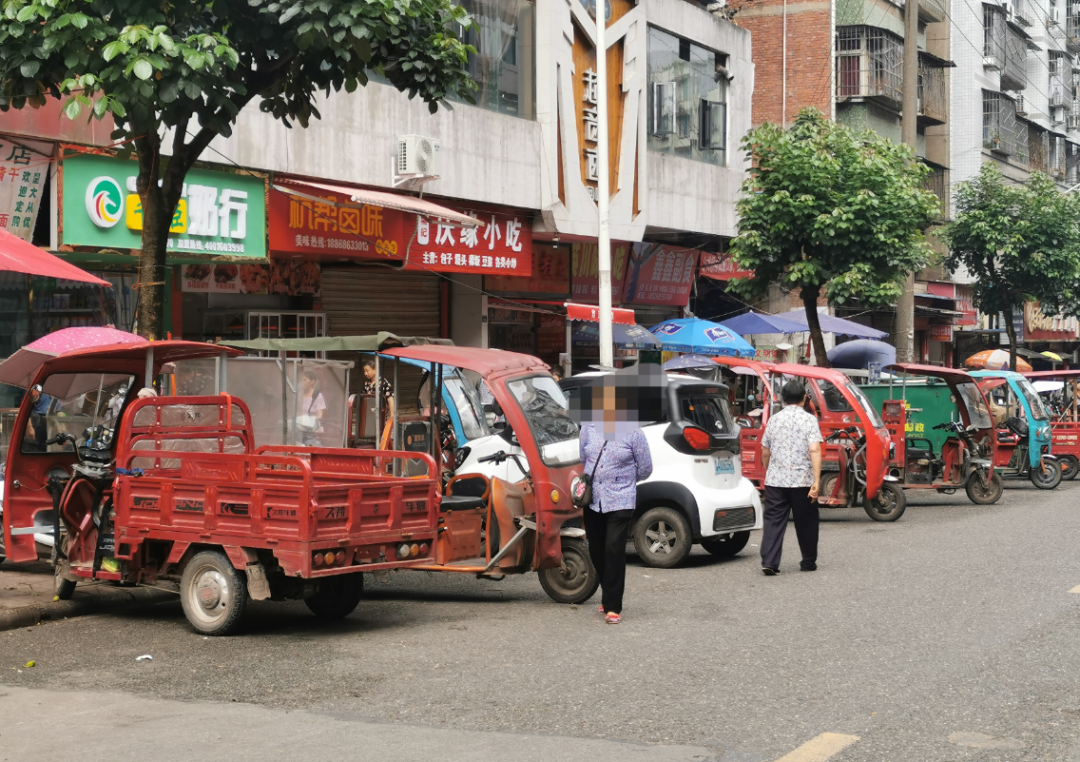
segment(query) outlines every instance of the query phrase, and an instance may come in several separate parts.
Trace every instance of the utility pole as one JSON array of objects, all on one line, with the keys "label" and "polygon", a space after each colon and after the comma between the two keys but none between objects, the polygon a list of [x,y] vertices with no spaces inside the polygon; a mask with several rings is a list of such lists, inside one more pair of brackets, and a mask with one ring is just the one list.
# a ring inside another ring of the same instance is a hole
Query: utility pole
[{"label": "utility pole", "polygon": [[611,265],[609,211],[609,149],[606,56],[606,12],[608,0],[593,0],[597,25],[595,40],[596,48],[597,109],[598,141],[598,260],[599,300],[599,335],[600,365],[613,368],[612,306],[611,299]]},{"label": "utility pole", "polygon": [[[918,7],[920,0],[906,0],[904,7],[904,27],[902,114],[902,142],[915,150],[917,138],[918,83],[919,70],[918,59]],[[896,307],[895,337],[898,362],[912,362],[914,358],[914,274],[910,273],[905,277],[902,293]]]}]

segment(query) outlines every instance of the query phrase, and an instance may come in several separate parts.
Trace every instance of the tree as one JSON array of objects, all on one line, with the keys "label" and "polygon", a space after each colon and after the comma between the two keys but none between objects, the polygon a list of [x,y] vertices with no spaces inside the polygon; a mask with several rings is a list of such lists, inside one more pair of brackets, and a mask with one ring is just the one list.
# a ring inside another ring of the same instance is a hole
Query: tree
[{"label": "tree", "polygon": [[1003,313],[1010,344],[1010,368],[1016,369],[1017,338],[1013,323],[1014,310],[1023,310],[1025,301],[1039,300],[1048,315],[1063,310],[1075,315],[1080,308],[1080,203],[1075,195],[1060,193],[1053,181],[1044,174],[1034,172],[1026,185],[1007,184],[994,163],[985,163],[974,180],[957,184],[954,221],[945,226],[943,237],[951,249],[944,263],[952,273],[962,267],[976,280],[971,286],[974,303],[985,313]]},{"label": "tree", "polygon": [[754,277],[730,282],[737,294],[750,298],[763,296],[774,281],[789,290],[798,289],[803,302],[818,365],[829,367],[817,311],[818,299],[823,293],[830,303],[841,304],[853,300],[869,308],[897,303],[906,275],[929,264],[930,250],[922,233],[940,212],[937,197],[922,188],[929,169],[917,161],[912,150],[869,131],[858,131],[830,121],[814,108],[805,108],[788,130],[768,122],[746,134],[741,144],[753,163],[737,204],[740,234],[731,241],[730,254],[740,268],[754,271]]},{"label": "tree", "polygon": [[111,115],[118,127],[112,137],[133,149],[138,159],[137,191],[144,209],[138,309],[140,334],[161,339],[167,235],[188,171],[216,136],[229,137],[240,110],[257,97],[260,109],[290,126],[294,121],[305,127],[319,115],[315,102],[317,92],[353,91],[375,71],[412,97],[420,96],[434,113],[442,99],[455,94],[469,100],[474,86],[465,70],[469,48],[454,33],[471,25],[466,12],[448,0],[200,0],[178,3],[139,0],[4,0],[0,29],[0,110],[40,106],[49,96],[67,99],[64,112],[72,120],[85,112],[98,119]]}]

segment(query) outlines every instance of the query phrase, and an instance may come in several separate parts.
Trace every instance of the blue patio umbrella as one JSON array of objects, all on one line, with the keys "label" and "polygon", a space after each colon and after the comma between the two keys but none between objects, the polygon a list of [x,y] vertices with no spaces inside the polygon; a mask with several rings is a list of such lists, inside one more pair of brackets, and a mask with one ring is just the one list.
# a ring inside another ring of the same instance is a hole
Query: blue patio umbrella
[{"label": "blue patio umbrella", "polygon": [[831,365],[836,368],[859,369],[868,369],[870,363],[878,363],[880,368],[896,362],[896,348],[884,342],[873,340],[860,339],[841,343],[827,351],[827,356]]},{"label": "blue patio umbrella", "polygon": [[716,355],[746,357],[754,357],[755,349],[740,336],[719,324],[697,318],[684,318],[665,321],[654,326],[651,331],[661,342],[664,350],[715,356]]},{"label": "blue patio umbrella", "polygon": [[[871,339],[881,339],[889,335],[888,333],[861,324],[854,321],[844,319],[823,313],[819,313],[818,317],[822,332]],[[802,325],[804,331],[808,330],[808,326],[805,309],[798,309],[775,316]]]},{"label": "blue patio umbrella", "polygon": [[[635,324],[629,325],[618,323],[612,323],[612,339],[615,346],[626,349],[651,350],[657,350],[661,348],[661,343],[655,336],[642,326]],[[594,322],[575,321],[572,334],[572,343],[588,346],[599,346],[599,324]]]},{"label": "blue patio umbrella", "polygon": [[721,325],[742,336],[772,333],[803,333],[809,330],[805,324],[801,324],[783,317],[759,313],[751,311],[751,312],[722,321]]}]

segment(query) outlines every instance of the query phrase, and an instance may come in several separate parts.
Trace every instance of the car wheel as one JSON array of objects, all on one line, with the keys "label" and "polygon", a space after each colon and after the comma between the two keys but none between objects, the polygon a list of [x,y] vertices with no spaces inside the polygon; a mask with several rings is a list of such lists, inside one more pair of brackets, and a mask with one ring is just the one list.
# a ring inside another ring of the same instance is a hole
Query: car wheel
[{"label": "car wheel", "polygon": [[599,586],[599,576],[592,562],[585,542],[580,539],[563,537],[561,543],[562,560],[559,567],[541,569],[538,573],[540,584],[551,599],[559,603],[580,604],[592,597]]},{"label": "car wheel", "polygon": [[690,552],[693,541],[691,527],[683,514],[672,508],[663,506],[649,509],[638,519],[633,528],[633,536],[635,548],[641,560],[649,566],[659,568],[669,568],[682,562]]},{"label": "car wheel", "polygon": [[734,556],[744,549],[750,537],[750,531],[732,533],[723,537],[714,537],[701,540],[700,545],[712,555],[719,558],[729,558]]},{"label": "car wheel", "polygon": [[305,604],[316,617],[329,620],[342,619],[354,611],[362,598],[363,588],[363,573],[356,572],[348,574],[328,577],[321,579],[316,593],[304,600]]},{"label": "car wheel", "polygon": [[226,635],[233,631],[239,622],[247,602],[246,580],[233,566],[228,557],[219,551],[203,551],[196,554],[185,567],[180,584],[180,598],[185,615],[195,629],[204,635]]}]

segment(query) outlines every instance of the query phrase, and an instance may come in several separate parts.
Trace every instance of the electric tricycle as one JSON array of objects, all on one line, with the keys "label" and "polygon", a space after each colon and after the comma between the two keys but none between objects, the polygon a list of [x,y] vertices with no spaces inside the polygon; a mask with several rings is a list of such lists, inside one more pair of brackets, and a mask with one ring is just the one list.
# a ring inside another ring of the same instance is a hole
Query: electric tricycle
[{"label": "electric tricycle", "polygon": [[439,527],[439,485],[434,477],[410,478],[389,474],[383,464],[422,456],[435,475],[434,462],[424,454],[285,445],[256,445],[250,409],[242,399],[227,393],[161,397],[163,366],[239,354],[213,345],[174,341],[69,352],[44,362],[34,380],[50,399],[49,414],[32,416],[29,394],[17,415],[5,476],[4,539],[8,556],[18,562],[37,558],[33,535],[42,529],[35,515],[51,511],[57,596],[68,599],[80,580],[105,580],[124,584],[177,585],[185,615],[197,631],[218,636],[235,630],[248,599],[301,599],[321,618],[343,618],[356,608],[363,590],[363,573],[418,566],[435,561]]},{"label": "electric tricycle", "polygon": [[752,369],[762,377],[769,398],[764,402],[760,428],[745,429],[741,434],[743,473],[762,490],[765,475],[760,465],[761,436],[770,414],[780,407],[778,390],[786,378],[801,378],[807,390],[809,411],[817,417],[823,438],[821,487],[818,502],[825,507],[853,507],[861,502],[867,515],[875,521],[896,521],[906,510],[906,499],[894,476],[888,474],[891,444],[885,424],[862,391],[837,370],[797,364],[764,364],[748,365],[751,361],[732,362],[733,358],[717,357],[716,361],[722,365]]},{"label": "electric tricycle", "polygon": [[1055,489],[1062,481],[1062,468],[1057,458],[1051,453],[1052,439],[1049,415],[1038,393],[1027,378],[1017,372],[980,370],[971,372],[988,399],[997,429],[996,438],[995,468],[1004,476],[1027,477],[1038,489]]},{"label": "electric tricycle", "polygon": [[[899,362],[884,369],[901,377],[901,397],[897,400],[894,393],[882,405],[882,416],[891,435],[893,445],[889,467],[904,489],[936,490],[947,493],[963,488],[972,502],[982,505],[994,504],[1001,497],[1003,486],[1001,476],[994,473],[995,432],[987,401],[974,379],[966,371]],[[911,406],[921,392],[928,394],[942,390],[941,381],[952,407],[947,420],[940,420],[941,412],[939,406]],[[930,436],[912,436],[915,421],[942,433],[937,453]],[[920,377],[909,388],[908,376]]]},{"label": "electric tricycle", "polygon": [[[1064,480],[1074,480],[1080,470],[1080,404],[1080,369],[1058,369],[1060,370],[1027,372],[1024,375],[1044,400],[1052,403],[1046,405],[1051,421],[1052,450],[1059,462]],[[1043,388],[1053,386],[1057,388]]]}]

